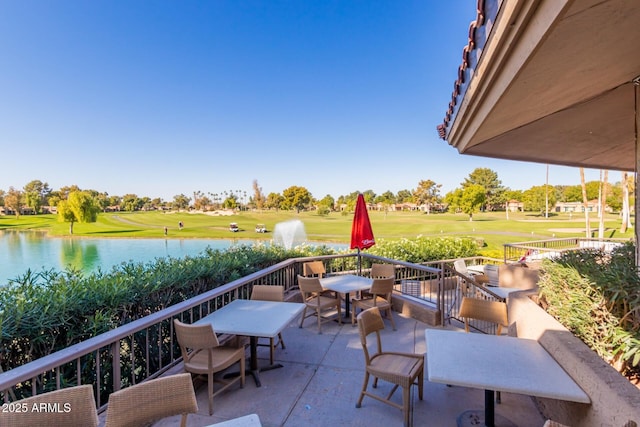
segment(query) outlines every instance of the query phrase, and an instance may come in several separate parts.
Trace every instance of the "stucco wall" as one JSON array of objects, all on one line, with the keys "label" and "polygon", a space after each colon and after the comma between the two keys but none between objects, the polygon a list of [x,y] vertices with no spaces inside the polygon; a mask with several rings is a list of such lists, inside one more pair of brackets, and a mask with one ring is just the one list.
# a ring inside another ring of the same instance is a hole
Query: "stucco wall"
[{"label": "stucco wall", "polygon": [[548,418],[571,426],[590,427],[622,427],[630,420],[640,424],[640,390],[632,384],[612,367],[606,363],[594,352],[530,299],[526,292],[510,295],[509,308],[509,334],[523,338],[536,339],[554,358],[589,396],[592,402],[590,405],[550,399],[535,398],[542,414]]}]

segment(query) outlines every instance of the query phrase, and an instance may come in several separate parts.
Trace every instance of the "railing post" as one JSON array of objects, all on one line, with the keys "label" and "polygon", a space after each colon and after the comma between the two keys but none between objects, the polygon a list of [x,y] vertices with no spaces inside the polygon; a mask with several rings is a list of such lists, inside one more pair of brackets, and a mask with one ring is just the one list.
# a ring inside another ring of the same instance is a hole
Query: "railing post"
[{"label": "railing post", "polygon": [[444,312],[444,264],[440,262],[439,266],[438,279],[438,292],[437,305],[436,309],[440,312],[440,326],[444,326],[445,313]]},{"label": "railing post", "polygon": [[113,373],[113,392],[120,390],[121,386],[121,373],[120,350],[120,339],[111,344],[112,361]]}]

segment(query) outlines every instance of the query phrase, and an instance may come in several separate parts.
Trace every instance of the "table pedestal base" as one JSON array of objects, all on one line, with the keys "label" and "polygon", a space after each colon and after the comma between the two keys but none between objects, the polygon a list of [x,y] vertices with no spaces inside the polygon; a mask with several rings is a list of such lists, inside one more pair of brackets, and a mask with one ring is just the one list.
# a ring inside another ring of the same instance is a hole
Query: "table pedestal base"
[{"label": "table pedestal base", "polygon": [[[261,387],[261,383],[259,373],[262,371],[266,371],[274,369],[282,368],[284,366],[282,364],[278,363],[261,367],[259,367],[257,353],[257,337],[252,336],[250,339],[250,357],[249,366],[245,368],[245,375],[252,375],[257,387]],[[225,374],[222,378],[229,378],[234,376],[238,376],[241,374],[238,372],[231,372]]]},{"label": "table pedestal base", "polygon": [[[276,364],[264,366],[257,369],[245,369],[245,376],[251,375],[253,377],[257,387],[261,387],[260,372],[281,368],[284,366],[280,363],[276,363]],[[240,376],[240,372],[230,372],[225,374],[224,374],[223,378],[228,378]]]},{"label": "table pedestal base", "polygon": [[[470,410],[462,413],[458,416],[457,421],[457,427],[485,427],[485,412],[482,410]],[[518,426],[506,418],[500,415],[494,414],[495,420],[494,426],[499,427],[518,427]]]}]

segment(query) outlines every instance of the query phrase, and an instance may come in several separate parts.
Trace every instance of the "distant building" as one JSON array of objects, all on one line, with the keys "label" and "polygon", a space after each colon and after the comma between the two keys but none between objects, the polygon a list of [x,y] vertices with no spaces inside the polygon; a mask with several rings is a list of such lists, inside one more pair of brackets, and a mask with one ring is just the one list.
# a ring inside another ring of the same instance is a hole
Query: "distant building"
[{"label": "distant building", "polygon": [[[582,202],[557,202],[555,206],[555,212],[576,212],[585,213],[585,207]],[[592,200],[587,202],[587,212],[599,212],[599,207],[598,200]],[[607,206],[605,206],[605,211],[610,213],[611,209]]]},{"label": "distant building", "polygon": [[510,212],[520,212],[524,211],[524,203],[516,200],[509,200],[506,204],[506,209]]}]

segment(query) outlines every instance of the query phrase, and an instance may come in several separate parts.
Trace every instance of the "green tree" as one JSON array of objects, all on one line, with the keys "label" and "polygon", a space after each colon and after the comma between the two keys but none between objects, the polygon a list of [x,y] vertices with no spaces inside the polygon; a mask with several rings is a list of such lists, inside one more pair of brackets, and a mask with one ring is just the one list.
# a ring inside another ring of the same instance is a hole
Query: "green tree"
[{"label": "green tree", "polygon": [[308,207],[311,202],[312,198],[311,193],[304,187],[295,186],[291,186],[283,191],[282,195],[284,199],[281,206],[284,209],[290,210],[295,209],[297,213],[298,213]]},{"label": "green tree", "polygon": [[472,185],[479,185],[483,187],[485,195],[485,210],[492,210],[498,206],[500,206],[501,193],[505,191],[505,189],[500,181],[496,172],[488,168],[476,168],[461,184],[462,188],[464,189]]},{"label": "green tree", "polygon": [[228,196],[227,196],[223,202],[223,208],[228,209],[236,209],[238,206],[237,196],[232,193]]},{"label": "green tree", "polygon": [[375,203],[380,203],[386,206],[388,206],[396,203],[396,196],[391,191],[387,190],[387,191],[375,197],[374,202]]},{"label": "green tree", "polygon": [[144,202],[135,194],[126,194],[122,196],[122,200],[120,205],[122,210],[130,212],[136,211],[140,210]]},{"label": "green tree", "polygon": [[594,200],[598,199],[600,191],[600,181],[590,181],[586,183],[587,196],[588,200]]},{"label": "green tree", "polygon": [[552,185],[543,185],[541,186],[535,186],[523,192],[523,197],[524,209],[528,211],[537,211],[543,213],[545,212],[546,204],[546,197],[548,191],[548,204],[551,209],[557,203],[556,193]]},{"label": "green tree", "polygon": [[277,210],[281,209],[281,206],[284,201],[284,197],[278,193],[277,193],[271,192],[273,193],[269,193],[266,199],[264,207],[268,209],[273,209]]},{"label": "green tree", "polygon": [[582,190],[580,185],[573,185],[571,186],[561,186],[559,190],[560,190],[560,197],[558,197],[558,200],[564,202],[582,202]]},{"label": "green tree", "polygon": [[185,194],[174,195],[174,199],[172,203],[172,208],[178,210],[184,210],[188,209],[190,201],[190,197],[189,199]]},{"label": "green tree", "polygon": [[[353,212],[355,209],[355,207],[358,196],[360,193],[359,191],[355,191],[345,196],[339,196],[337,203],[340,205],[346,205],[345,212]],[[362,193],[366,203],[373,203],[376,197],[375,193],[371,190],[367,190]]]},{"label": "green tree", "polygon": [[78,186],[74,184],[75,185],[61,187],[58,191],[59,200],[65,200],[67,199],[70,192],[75,191],[81,191],[81,190]]},{"label": "green tree", "polygon": [[150,202],[152,206],[154,209],[158,209],[162,208],[163,204],[163,202],[161,198],[153,198]]},{"label": "green tree", "polygon": [[39,180],[33,180],[26,184],[23,189],[24,193],[24,202],[28,207],[32,208],[34,212],[38,214],[42,212],[42,207],[46,203],[51,191],[47,183],[44,183]]},{"label": "green tree", "polygon": [[59,202],[57,206],[58,212],[58,222],[70,222],[70,234],[73,234],[73,226],[75,222],[86,223],[95,222],[99,211],[99,207],[92,196],[89,191],[73,191],[68,194],[68,198]]},{"label": "green tree", "polygon": [[443,184],[437,184],[431,180],[420,180],[417,187],[413,193],[415,202],[419,205],[425,205],[427,214],[429,214],[433,206],[441,202],[440,189]]},{"label": "green tree", "polygon": [[17,218],[19,218],[21,211],[22,202],[23,196],[22,191],[18,190],[11,186],[8,191],[4,197],[4,205],[6,209],[12,210]]},{"label": "green tree", "polygon": [[620,182],[616,182],[614,185],[609,184],[607,193],[606,204],[613,212],[621,212],[623,203],[623,191],[622,186]]},{"label": "green tree", "polygon": [[327,215],[332,211],[334,210],[335,202],[335,201],[331,195],[327,194],[326,196],[317,203],[317,213],[320,215]]},{"label": "green tree", "polygon": [[109,206],[115,207],[120,205],[122,201],[122,198],[119,196],[110,196],[109,199]]},{"label": "green tree", "polygon": [[[373,190],[369,189],[362,192],[364,199],[367,204],[374,203],[375,197],[376,199],[376,194]],[[355,192],[354,203],[357,198],[358,192]]]},{"label": "green tree", "polygon": [[486,201],[485,190],[481,185],[475,184],[471,184],[463,188],[459,188],[448,193],[445,197],[445,202],[449,205],[449,209],[454,212],[462,212],[469,215],[469,221],[473,221],[473,213],[477,212]]},{"label": "green tree", "polygon": [[104,212],[105,212],[107,208],[110,204],[110,198],[108,194],[109,193],[103,192],[101,193],[97,193],[93,196],[97,205],[103,213]]},{"label": "green tree", "polygon": [[396,202],[399,203],[413,203],[414,201],[414,197],[411,191],[406,189],[397,192],[396,197]]}]

